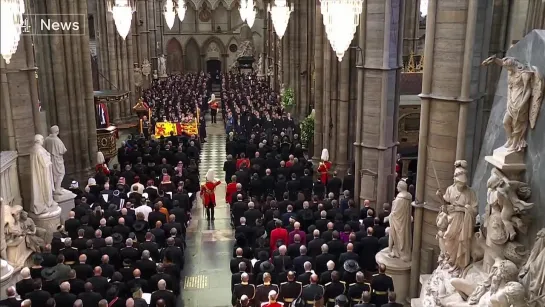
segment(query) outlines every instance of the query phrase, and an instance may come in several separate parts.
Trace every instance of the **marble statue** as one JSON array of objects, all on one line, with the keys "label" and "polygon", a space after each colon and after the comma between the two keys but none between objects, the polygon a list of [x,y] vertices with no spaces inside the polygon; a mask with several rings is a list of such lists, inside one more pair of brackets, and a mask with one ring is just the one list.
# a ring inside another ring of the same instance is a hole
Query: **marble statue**
[{"label": "marble statue", "polygon": [[545,227],[537,233],[537,237],[530,253],[530,255],[526,262],[522,267],[519,273],[519,277],[522,284],[528,292],[529,306],[532,307],[541,307],[545,306],[545,231]]},{"label": "marble statue", "polygon": [[159,77],[165,77],[167,76],[166,63],[166,59],[164,55],[161,55],[158,59],[158,71]]},{"label": "marble statue", "polygon": [[[496,302],[498,307],[524,306],[516,304],[525,303],[525,294],[522,286],[518,281],[518,268],[513,262],[506,260],[496,259],[491,271],[485,280],[477,283],[473,280],[468,278],[455,278],[451,280],[452,286],[463,295],[450,299],[445,305],[448,307],[456,307],[469,306],[488,307],[492,300]],[[505,297],[513,300],[504,303]],[[467,302],[464,304],[464,297],[467,297]]]},{"label": "marble statue", "polygon": [[44,230],[35,226],[34,222],[28,216],[21,206],[17,205],[12,207],[8,206],[2,206],[2,211],[4,227],[4,234],[7,247],[6,256],[6,260],[12,264],[16,268],[20,268],[24,266],[27,259],[34,252],[40,252],[40,247],[46,245],[42,238],[46,235]]},{"label": "marble statue", "polygon": [[529,187],[526,183],[514,180],[509,180],[498,168],[493,168],[487,183],[488,190],[487,195],[487,203],[485,211],[483,226],[481,232],[485,240],[485,244],[483,264],[484,269],[488,272],[496,259],[508,259],[516,263],[520,263],[525,257],[525,254],[518,255],[517,251],[524,250],[524,248],[517,248],[521,244],[514,242],[517,233],[526,234],[527,230],[526,222],[525,224],[520,216],[529,210],[533,207],[533,203],[529,203],[525,201],[530,198],[531,192]]},{"label": "marble statue", "polygon": [[508,86],[507,109],[503,121],[504,128],[506,132],[507,140],[504,147],[511,151],[520,151],[527,146],[525,138],[529,123],[532,130],[535,126],[536,122],[545,92],[545,81],[542,74],[538,72],[536,67],[523,64],[513,57],[507,57],[500,59],[494,55],[483,61],[482,65],[488,65],[493,63],[506,68],[508,72]]},{"label": "marble statue", "polygon": [[412,209],[411,205],[412,199],[412,195],[407,190],[407,183],[402,180],[397,184],[398,193],[392,205],[392,210],[389,216],[390,231],[389,232],[389,244],[388,249],[390,257],[397,258],[407,262],[410,261],[411,255],[411,217]]},{"label": "marble statue", "polygon": [[448,225],[444,231],[438,231],[438,237],[442,242],[441,252],[439,257],[440,261],[451,266],[451,271],[458,270],[463,270],[470,262],[470,252],[471,242],[474,235],[475,218],[476,218],[478,208],[476,193],[467,185],[468,179],[467,161],[463,160],[459,160],[455,162],[454,183],[448,187],[445,193],[440,190],[436,191],[442,202],[442,210],[447,217]]},{"label": "marble statue", "polygon": [[57,204],[53,199],[54,182],[53,171],[53,164],[51,154],[43,147],[44,141],[44,136],[37,134],[34,139],[34,145],[31,151],[30,157],[30,161],[32,182],[31,186],[32,190],[31,211],[35,214],[42,214],[54,210]]},{"label": "marble statue", "polygon": [[50,135],[45,139],[44,144],[45,149],[51,154],[52,170],[54,186],[54,193],[58,195],[62,194],[62,190],[61,184],[65,175],[65,169],[63,156],[67,151],[66,147],[62,141],[58,136],[59,132],[59,127],[55,125],[50,128]]},{"label": "marble statue", "polygon": [[262,66],[263,60],[263,55],[261,54],[260,53],[257,64],[255,64],[257,67],[253,69],[258,71],[258,76],[263,76],[265,72],[263,70],[263,64]]},{"label": "marble statue", "polygon": [[133,70],[135,86],[139,89],[142,85],[143,81],[143,77],[142,70],[138,65],[139,64],[135,63]]},{"label": "marble statue", "polygon": [[142,70],[141,68],[142,73],[147,80],[148,77],[151,73],[151,64],[148,59],[144,59],[142,65]]}]

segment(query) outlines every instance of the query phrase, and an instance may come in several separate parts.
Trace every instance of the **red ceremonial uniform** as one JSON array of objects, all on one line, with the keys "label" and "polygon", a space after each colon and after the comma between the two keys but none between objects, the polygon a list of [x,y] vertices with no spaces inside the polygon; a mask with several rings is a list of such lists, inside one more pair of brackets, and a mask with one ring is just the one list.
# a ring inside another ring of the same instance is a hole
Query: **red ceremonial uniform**
[{"label": "red ceremonial uniform", "polygon": [[285,305],[275,302],[271,302],[273,303],[266,303],[261,306],[263,307],[281,307]]},{"label": "red ceremonial uniform", "polygon": [[216,182],[207,182],[201,186],[200,196],[203,201],[203,206],[207,207],[212,203],[214,207],[216,206],[215,193],[215,188],[222,182],[218,181]]},{"label": "red ceremonial uniform", "polygon": [[320,173],[320,178],[322,183],[325,184],[327,183],[328,177],[328,173],[331,167],[331,162],[327,161],[322,161],[319,166],[317,171]]},{"label": "red ceremonial uniform", "polygon": [[238,183],[234,182],[232,182],[228,184],[226,188],[226,202],[230,204],[231,203],[233,194],[237,191],[236,184]]},{"label": "red ceremonial uniform", "polygon": [[249,169],[250,165],[250,160],[247,158],[241,158],[237,160],[236,165],[237,170],[240,169],[241,166],[244,162]]},{"label": "red ceremonial uniform", "polygon": [[102,170],[103,174],[108,175],[110,174],[110,172],[108,168],[105,164],[97,164],[95,168],[96,172],[98,173],[99,170]]},{"label": "red ceremonial uniform", "polygon": [[275,250],[277,249],[276,244],[277,240],[282,240],[286,246],[289,244],[289,235],[287,230],[283,228],[275,228],[275,229],[271,231],[270,244],[271,253]]}]

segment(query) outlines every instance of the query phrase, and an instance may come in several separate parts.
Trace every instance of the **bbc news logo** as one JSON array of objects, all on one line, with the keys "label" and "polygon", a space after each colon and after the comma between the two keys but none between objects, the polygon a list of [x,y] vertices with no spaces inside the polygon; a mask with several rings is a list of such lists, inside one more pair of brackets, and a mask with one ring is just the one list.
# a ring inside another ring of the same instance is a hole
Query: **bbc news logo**
[{"label": "bbc news logo", "polygon": [[25,14],[23,17],[23,22],[21,30],[23,35],[48,36],[79,36],[87,34],[87,16],[84,14]]}]

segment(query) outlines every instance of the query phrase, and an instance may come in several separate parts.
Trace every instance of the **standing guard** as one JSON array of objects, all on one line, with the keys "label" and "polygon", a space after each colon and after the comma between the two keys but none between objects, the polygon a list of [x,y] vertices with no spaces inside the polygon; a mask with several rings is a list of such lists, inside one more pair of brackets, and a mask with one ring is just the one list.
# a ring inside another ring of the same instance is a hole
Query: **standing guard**
[{"label": "standing guard", "polygon": [[215,188],[222,183],[214,178],[214,171],[211,169],[209,169],[206,175],[206,181],[201,187],[200,195],[203,202],[203,206],[206,208],[206,215],[208,222],[210,219],[214,220],[214,209],[216,205],[215,194]]},{"label": "standing guard", "polygon": [[385,273],[387,267],[383,264],[379,264],[379,273],[372,276],[371,281],[372,294],[372,298],[371,302],[377,306],[381,306],[388,303],[388,293],[394,291],[393,279]]},{"label": "standing guard", "polygon": [[233,291],[232,298],[232,305],[236,307],[243,307],[242,299],[244,295],[248,298],[249,302],[248,306],[252,306],[255,297],[256,291],[255,285],[249,284],[249,275],[246,273],[241,274],[241,275],[241,283],[236,284]]},{"label": "standing guard", "polygon": [[324,295],[325,291],[323,286],[318,284],[318,277],[316,274],[312,274],[310,280],[310,284],[304,287],[301,296],[302,302],[301,306],[308,307],[324,307]]},{"label": "standing guard", "polygon": [[335,307],[336,303],[336,299],[337,297],[346,293],[346,285],[344,281],[339,281],[339,272],[334,270],[331,274],[331,282],[327,283],[324,288],[324,301],[326,307]]},{"label": "standing guard", "polygon": [[320,179],[324,186],[327,186],[329,169],[330,170],[332,165],[330,161],[329,160],[329,154],[328,149],[323,148],[321,156],[321,161],[317,170],[320,175]]},{"label": "standing guard", "polygon": [[263,275],[263,279],[264,283],[256,287],[256,293],[255,298],[256,306],[261,306],[261,304],[269,302],[269,294],[271,291],[275,291],[275,293],[279,293],[279,289],[278,285],[274,284],[271,283],[271,274],[269,273],[264,273]]},{"label": "standing guard", "polygon": [[278,299],[279,301],[284,303],[286,306],[290,304],[300,297],[302,290],[302,283],[295,280],[295,274],[293,271],[289,271],[287,275],[287,282],[281,283],[280,287],[280,291]]},{"label": "standing guard", "polygon": [[347,294],[349,299],[351,300],[350,306],[354,306],[360,302],[362,295],[363,292],[366,292],[371,293],[371,286],[369,283],[365,282],[364,275],[362,272],[357,272],[356,275],[356,283],[354,283],[350,284],[348,290]]}]

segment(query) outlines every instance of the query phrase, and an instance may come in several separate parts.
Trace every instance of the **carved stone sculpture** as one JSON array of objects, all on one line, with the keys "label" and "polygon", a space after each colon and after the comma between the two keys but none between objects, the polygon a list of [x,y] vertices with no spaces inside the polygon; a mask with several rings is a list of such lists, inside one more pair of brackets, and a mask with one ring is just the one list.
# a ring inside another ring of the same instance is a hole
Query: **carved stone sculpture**
[{"label": "carved stone sculpture", "polygon": [[504,147],[511,151],[520,151],[527,146],[525,138],[529,122],[532,130],[535,126],[545,91],[545,81],[542,75],[538,72],[536,67],[531,67],[520,62],[512,57],[506,57],[502,59],[493,56],[483,61],[482,65],[488,65],[492,63],[505,67],[508,71],[508,86],[507,109],[503,121],[504,128],[506,132],[507,141]]},{"label": "carved stone sculpture", "polygon": [[166,60],[165,56],[163,55],[161,55],[158,59],[158,71],[159,77],[167,77]]},{"label": "carved stone sculpture", "polygon": [[134,72],[134,79],[135,85],[138,89],[139,88],[142,86],[143,81],[143,77],[142,70],[138,65],[138,63],[135,63],[134,66],[133,70]]},{"label": "carved stone sculpture", "polygon": [[16,269],[24,266],[25,262],[32,253],[33,252],[40,252],[40,246],[46,245],[42,238],[46,235],[44,230],[35,226],[34,222],[28,216],[21,206],[16,205],[12,207],[8,206],[2,206],[2,211],[4,227],[4,232],[7,248],[6,256],[9,263],[11,263]]},{"label": "carved stone sculpture", "polygon": [[62,190],[61,186],[63,179],[65,175],[65,169],[63,156],[67,151],[66,147],[62,141],[58,136],[59,132],[59,127],[55,125],[50,128],[50,135],[45,139],[44,144],[45,149],[51,154],[52,170],[54,186],[54,192],[58,195],[62,194]]},{"label": "carved stone sculpture", "polygon": [[43,147],[44,139],[42,135],[35,135],[34,139],[35,143],[31,151],[30,158],[32,185],[31,184],[32,190],[31,211],[35,214],[42,214],[56,209],[57,204],[53,199],[54,182],[53,175],[53,164],[50,153]]},{"label": "carved stone sculpture", "polygon": [[444,194],[438,189],[437,194],[443,203],[442,212],[446,212],[448,225],[444,232],[438,232],[438,237],[442,243],[441,253],[439,257],[440,261],[451,266],[453,271],[458,269],[463,270],[470,262],[470,252],[471,242],[474,235],[475,218],[477,214],[478,205],[476,194],[467,184],[468,180],[467,175],[467,162],[464,160],[459,160],[455,162],[454,183],[449,186]]},{"label": "carved stone sculpture", "polygon": [[525,224],[521,218],[521,214],[532,208],[534,204],[525,202],[530,197],[531,191],[527,184],[523,182],[508,179],[499,169],[495,168],[491,170],[491,175],[487,182],[488,191],[487,194],[487,204],[485,212],[483,227],[481,232],[484,236],[486,245],[483,265],[485,270],[489,271],[496,258],[504,259],[508,259],[516,263],[523,259],[524,254],[517,257],[516,253],[512,254],[513,248],[507,248],[507,244],[514,245],[518,245],[514,240],[518,232],[525,235],[527,230]]},{"label": "carved stone sculpture", "polygon": [[397,186],[399,192],[393,202],[392,211],[389,216],[390,231],[389,232],[389,256],[395,258],[399,258],[406,262],[410,261],[411,255],[411,217],[412,209],[411,205],[412,199],[412,195],[407,190],[407,185],[405,181],[400,181]]},{"label": "carved stone sculpture", "polygon": [[520,281],[527,291],[530,307],[540,307],[545,306],[545,227],[538,232],[537,237],[528,259],[521,269],[519,275]]},{"label": "carved stone sculpture", "polygon": [[151,73],[151,64],[148,59],[144,59],[143,61],[142,68],[142,73],[147,80],[148,77]]}]

